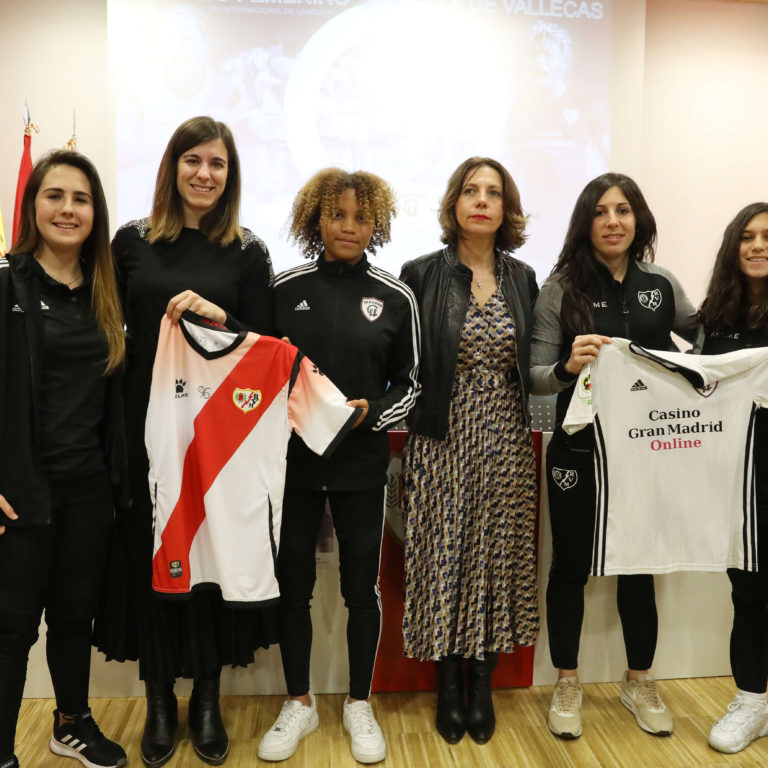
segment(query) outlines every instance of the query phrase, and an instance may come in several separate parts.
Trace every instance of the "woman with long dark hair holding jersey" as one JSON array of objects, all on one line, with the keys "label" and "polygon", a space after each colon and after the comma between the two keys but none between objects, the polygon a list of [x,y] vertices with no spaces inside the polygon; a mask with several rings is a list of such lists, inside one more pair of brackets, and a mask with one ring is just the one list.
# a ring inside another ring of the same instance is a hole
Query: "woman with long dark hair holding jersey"
[{"label": "woman with long dark hair holding jersey", "polygon": [[153,545],[152,510],[148,481],[148,460],[144,440],[145,420],[160,322],[164,312],[176,321],[186,309],[237,330],[243,327],[261,332],[269,332],[271,319],[269,284],[272,266],[265,246],[252,232],[239,226],[240,168],[234,140],[227,126],[208,117],[198,117],[185,121],[172,135],[159,167],[151,217],[126,224],[117,231],[113,245],[128,334],[125,391],[133,509],[118,518],[119,533],[104,610],[96,627],[96,643],[111,659],[139,659],[139,676],[146,682],[147,718],[141,744],[142,760],[152,768],[157,768],[173,756],[178,715],[173,681],[181,676],[195,680],[189,706],[189,724],[198,757],[209,764],[222,764],[228,753],[228,739],[219,707],[219,677],[223,664],[245,665],[253,661],[253,650],[277,641],[276,607],[230,607],[216,589],[200,590],[181,600],[163,599],[151,589]]},{"label": "woman with long dark hair holding jersey", "polygon": [[[624,337],[651,349],[673,349],[672,330],[693,340],[697,329],[696,314],[677,280],[665,269],[653,264],[657,223],[636,183],[624,174],[606,173],[588,183],[576,202],[562,250],[536,304],[531,357],[533,394],[558,394],[555,430],[547,452],[547,479],[553,543],[553,557],[547,590],[547,619],[552,663],[560,671],[547,721],[553,735],[570,740],[581,735],[581,690],[578,679],[578,656],[584,607],[584,587],[589,576],[595,515],[594,438],[590,429],[568,436],[561,427],[577,378],[584,365],[595,360],[603,344],[610,343],[610,336]],[[621,687],[621,702],[633,712],[641,729],[657,735],[669,735],[674,725],[650,672],[656,646],[658,626],[653,575],[619,575],[617,597],[628,665]]]},{"label": "woman with long dark hair holding jersey", "polygon": [[[768,683],[768,571],[765,566],[768,561],[768,473],[765,468],[768,460],[768,413],[761,409],[757,411],[754,438],[759,570],[755,572],[729,569],[734,609],[730,648],[731,665],[737,692],[725,715],[713,725],[709,737],[709,744],[720,752],[734,753],[742,750],[754,740],[768,734],[768,705],[766,701],[766,687]],[[726,227],[705,298],[699,312],[704,334],[702,354],[718,354],[746,348],[768,346],[768,202],[756,202],[744,207]]]}]

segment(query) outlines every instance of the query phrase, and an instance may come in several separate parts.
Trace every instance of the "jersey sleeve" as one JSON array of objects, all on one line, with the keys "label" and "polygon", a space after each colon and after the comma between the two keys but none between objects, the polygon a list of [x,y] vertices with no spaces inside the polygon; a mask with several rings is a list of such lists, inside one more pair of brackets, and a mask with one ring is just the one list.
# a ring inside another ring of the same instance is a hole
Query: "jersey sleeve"
[{"label": "jersey sleeve", "polygon": [[345,435],[354,425],[363,410],[349,406],[344,396],[328,378],[305,356],[299,353],[296,360],[295,380],[288,397],[288,419],[290,428],[300,435],[307,446],[316,453],[323,456],[329,456]]},{"label": "jersey sleeve", "polygon": [[592,372],[593,364],[587,364],[582,370],[578,378],[573,396],[570,402],[562,427],[568,434],[573,434],[594,422],[594,412],[592,392]]}]

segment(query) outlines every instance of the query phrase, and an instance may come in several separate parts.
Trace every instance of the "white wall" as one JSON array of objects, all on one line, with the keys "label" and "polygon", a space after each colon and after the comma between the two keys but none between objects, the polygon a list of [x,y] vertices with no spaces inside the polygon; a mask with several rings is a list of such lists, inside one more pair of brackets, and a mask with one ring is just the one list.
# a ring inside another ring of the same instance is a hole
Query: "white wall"
[{"label": "white wall", "polygon": [[22,148],[24,98],[28,101],[32,121],[39,125],[40,133],[32,136],[32,160],[50,149],[63,147],[72,134],[73,110],[75,110],[78,148],[92,159],[100,173],[110,207],[114,196],[111,184],[113,164],[112,137],[114,131],[108,89],[106,24],[106,0],[81,0],[65,3],[54,0],[1,0],[0,5],[0,33],[2,37],[2,65],[0,69],[0,92],[2,99],[0,126],[0,202],[7,241],[10,246],[15,190]]},{"label": "white wall", "polygon": [[[768,70],[768,5],[709,0],[616,0],[614,16],[620,64],[611,73],[614,104],[612,157],[614,168],[637,177],[659,222],[659,262],[676,271],[696,303],[702,298],[707,277],[723,227],[741,206],[756,199],[768,199],[768,152],[766,148],[768,101],[765,96],[765,74]],[[114,200],[111,109],[108,95],[105,0],[83,0],[65,5],[58,0],[1,0],[0,25],[3,35],[3,62],[0,72],[3,118],[0,122],[0,204],[9,238],[21,144],[23,102],[27,96],[33,118],[43,129],[33,140],[33,156],[64,143],[71,135],[71,111],[77,109],[79,148],[94,160],[104,179],[109,203]],[[657,578],[661,633],[656,669],[660,676],[728,674],[727,640],[730,612],[727,581],[724,575],[681,574]],[[582,659],[585,680],[617,680],[624,665],[615,607],[613,580],[605,579],[590,584]],[[247,672],[228,673],[224,689],[239,692],[279,689],[278,655],[271,649]],[[105,664],[99,660],[94,671],[93,694],[136,693],[134,665]],[[51,695],[40,643],[31,658],[27,696]],[[544,635],[536,659],[534,683],[548,683],[552,678]],[[342,617],[337,605],[322,598],[317,612],[328,619],[333,635],[341,636]],[[317,682],[320,689],[343,685],[346,670],[341,662],[333,678]],[[543,578],[548,566],[546,537],[540,569]]]},{"label": "white wall", "polygon": [[643,156],[642,185],[655,214],[659,229],[658,262],[673,269],[697,305],[703,298],[711,266],[725,226],[744,205],[757,200],[768,200],[768,99],[766,95],[766,76],[768,72],[768,4],[736,3],[716,0],[647,0],[645,85],[643,95]]}]

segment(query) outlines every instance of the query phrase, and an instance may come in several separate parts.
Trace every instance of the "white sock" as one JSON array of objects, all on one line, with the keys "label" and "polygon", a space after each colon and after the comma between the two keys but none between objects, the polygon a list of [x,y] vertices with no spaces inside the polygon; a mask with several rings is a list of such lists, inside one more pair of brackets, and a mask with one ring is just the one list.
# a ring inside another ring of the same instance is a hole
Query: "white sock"
[{"label": "white sock", "polygon": [[742,699],[748,701],[757,702],[768,703],[766,692],[761,693],[757,693],[749,692],[738,689],[738,693]]}]

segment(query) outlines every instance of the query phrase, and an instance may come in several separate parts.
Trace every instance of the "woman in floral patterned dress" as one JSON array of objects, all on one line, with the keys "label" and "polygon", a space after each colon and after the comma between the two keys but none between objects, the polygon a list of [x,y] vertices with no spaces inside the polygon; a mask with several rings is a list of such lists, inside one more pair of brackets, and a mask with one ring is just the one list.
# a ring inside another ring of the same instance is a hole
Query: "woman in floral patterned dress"
[{"label": "woman in floral patterned dress", "polygon": [[[509,255],[524,242],[525,219],[515,183],[504,167],[494,159],[473,157],[461,164],[450,178],[439,212],[444,248],[403,265],[401,279],[412,288],[419,303],[422,329],[421,396],[409,418],[411,434],[406,450],[404,476],[406,527],[406,588],[403,630],[405,655],[437,662],[439,684],[436,727],[446,741],[456,744],[467,730],[477,743],[486,743],[496,727],[491,696],[491,676],[500,652],[511,653],[516,645],[533,645],[538,628],[534,533],[536,493],[534,457],[527,417],[528,376],[532,307],[538,293],[533,269]],[[463,674],[464,659],[468,666],[467,707],[464,703]]]}]

